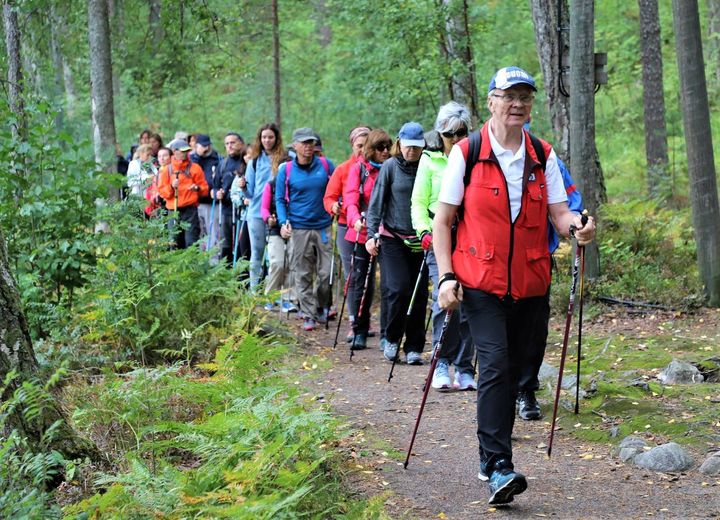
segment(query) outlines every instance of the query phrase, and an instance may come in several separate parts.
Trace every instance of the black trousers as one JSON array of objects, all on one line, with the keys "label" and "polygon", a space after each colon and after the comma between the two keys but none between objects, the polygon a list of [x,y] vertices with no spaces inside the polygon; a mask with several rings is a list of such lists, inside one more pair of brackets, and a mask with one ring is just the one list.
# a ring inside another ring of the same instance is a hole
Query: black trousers
[{"label": "black trousers", "polygon": [[[183,249],[189,247],[199,240],[200,230],[197,206],[187,206],[179,208],[178,213],[178,220],[186,225],[184,231],[179,229],[175,230],[175,241],[177,249]],[[177,226],[174,218],[169,221],[168,226],[171,231]],[[170,213],[174,216],[174,211]]]},{"label": "black trousers", "polygon": [[381,309],[381,323],[384,322],[384,331],[387,341],[391,343],[399,343],[405,333],[404,352],[423,352],[425,340],[425,319],[428,296],[428,270],[424,268],[410,316],[406,316],[415,284],[417,280],[423,260],[424,253],[411,251],[400,239],[382,236],[381,241],[380,252],[381,276],[381,292],[386,307]]},{"label": "black trousers", "polygon": [[540,307],[533,329],[533,333],[529,339],[529,349],[527,361],[521,368],[519,379],[519,391],[530,391],[535,392],[540,388],[538,376],[544,357],[546,348],[549,327],[550,309],[550,288],[547,293],[541,300]]},{"label": "black trousers", "polygon": [[[359,244],[353,259],[353,268],[348,290],[348,310],[350,315],[354,317],[353,326],[353,333],[367,334],[370,324],[370,310],[374,294],[375,276],[375,268],[376,262],[371,262],[371,258],[363,244]],[[363,304],[362,310],[360,310],[361,303],[364,291],[365,293],[365,300]],[[372,268],[368,279],[368,269]],[[367,279],[367,289],[365,285]]]},{"label": "black trousers", "polygon": [[511,437],[515,416],[515,402],[518,390],[518,381],[521,368],[528,364],[532,350],[529,346],[535,323],[542,310],[544,296],[516,300],[502,299],[479,290],[463,287],[464,297],[462,308],[470,328],[470,333],[477,350],[478,369],[477,424],[480,458],[488,463],[491,468],[497,460],[505,459],[512,468],[512,454]]},{"label": "black trousers", "polygon": [[233,208],[232,204],[223,204],[221,209],[222,213],[222,233],[223,239],[220,246],[220,256],[228,265],[232,265],[234,238],[233,214]]}]

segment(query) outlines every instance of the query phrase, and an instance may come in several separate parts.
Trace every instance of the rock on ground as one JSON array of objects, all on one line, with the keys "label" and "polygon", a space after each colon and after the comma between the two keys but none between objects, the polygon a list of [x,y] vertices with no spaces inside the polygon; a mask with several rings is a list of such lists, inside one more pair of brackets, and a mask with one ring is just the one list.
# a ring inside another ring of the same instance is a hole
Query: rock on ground
[{"label": "rock on ground", "polygon": [[720,475],[720,452],[715,452],[710,455],[702,464],[699,469],[700,472],[706,475]]},{"label": "rock on ground", "polygon": [[638,466],[650,470],[664,472],[675,472],[684,471],[690,468],[693,463],[693,459],[681,446],[674,442],[670,442],[656,447],[646,452],[638,454],[634,459],[634,463]]},{"label": "rock on ground", "polygon": [[647,444],[644,440],[636,436],[628,436],[623,439],[619,445],[618,452],[619,458],[624,462],[633,459],[638,455],[644,452]]},{"label": "rock on ground", "polygon": [[673,359],[667,367],[657,376],[660,381],[665,384],[688,384],[701,383],[704,381],[704,377],[696,367],[689,363],[675,359]]}]

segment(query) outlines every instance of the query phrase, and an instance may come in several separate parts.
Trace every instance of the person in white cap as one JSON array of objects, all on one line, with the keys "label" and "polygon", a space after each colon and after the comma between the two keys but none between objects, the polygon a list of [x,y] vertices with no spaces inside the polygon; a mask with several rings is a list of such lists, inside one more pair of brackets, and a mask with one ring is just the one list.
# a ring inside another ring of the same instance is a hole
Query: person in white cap
[{"label": "person in white cap", "polygon": [[[584,226],[579,215],[570,211],[556,156],[550,144],[533,137],[523,127],[531,112],[536,86],[532,75],[517,67],[506,67],[497,71],[489,85],[487,103],[491,116],[479,131],[453,146],[442,181],[433,226],[433,247],[440,275],[438,282],[438,302],[441,308],[452,309],[460,305],[469,325],[478,360],[477,428],[480,460],[479,479],[488,481],[490,489],[489,504],[507,504],[528,487],[525,477],[513,468],[511,441],[520,368],[530,362],[533,325],[541,316],[543,301],[549,286],[551,272],[548,245],[548,215],[559,234],[568,237],[572,225],[576,227],[575,235],[580,245],[593,241],[595,228],[592,216]],[[451,231],[458,216],[456,243],[453,252]]]}]

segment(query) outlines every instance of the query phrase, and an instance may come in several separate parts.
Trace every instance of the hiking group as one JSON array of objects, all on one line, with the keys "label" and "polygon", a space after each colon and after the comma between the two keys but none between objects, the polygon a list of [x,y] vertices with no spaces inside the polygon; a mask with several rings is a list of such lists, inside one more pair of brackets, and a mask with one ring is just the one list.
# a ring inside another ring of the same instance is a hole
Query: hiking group
[{"label": "hiking group", "polygon": [[[561,236],[574,235],[580,247],[594,240],[594,218],[581,219],[582,200],[566,168],[549,143],[528,133],[536,86],[531,75],[516,66],[499,69],[488,84],[487,105],[491,117],[474,132],[468,108],[453,101],[441,106],[432,131],[426,133],[418,122],[403,123],[394,140],[385,130],[360,125],[349,132],[352,155],[336,167],[324,156],[320,136],[308,127],[294,130],[290,147],[286,151],[278,127],[271,123],[260,126],[253,144],[247,147],[239,134],[230,131],[225,137],[226,158],[219,157],[207,135],[188,136],[180,131],[166,148],[159,137],[143,133],[127,172],[127,192],[148,199],[147,216],[167,211],[178,247],[187,247],[203,238],[202,247],[218,253],[218,260],[235,267],[238,256],[249,260],[249,288],[263,291],[270,299],[265,308],[298,313],[307,332],[337,316],[332,300],[334,279],[338,275],[349,326],[346,340],[352,351],[367,349],[377,264],[380,270],[379,346],[386,361],[397,362],[402,348],[408,365],[422,365],[429,284],[432,280],[432,337],[439,354],[431,384],[436,391],[477,390],[477,432],[480,462],[478,478],[489,483],[491,504],[506,504],[528,487],[525,477],[513,468],[511,437],[516,412],[524,420],[538,420],[542,413],[535,397],[547,339],[552,256]],[[337,250],[341,269],[334,267]]]}]

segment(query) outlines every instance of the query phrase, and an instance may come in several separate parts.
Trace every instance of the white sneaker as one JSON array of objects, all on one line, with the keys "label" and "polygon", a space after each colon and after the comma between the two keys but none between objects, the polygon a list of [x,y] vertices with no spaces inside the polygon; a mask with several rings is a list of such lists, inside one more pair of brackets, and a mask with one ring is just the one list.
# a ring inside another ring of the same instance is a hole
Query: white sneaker
[{"label": "white sneaker", "polygon": [[477,386],[475,380],[474,375],[470,373],[464,372],[457,372],[456,370],[453,386],[454,389],[462,391],[472,391],[477,390]]},{"label": "white sneaker", "polygon": [[398,353],[399,344],[395,343],[386,342],[383,351],[384,358],[388,361],[393,362]]},{"label": "white sneaker", "polygon": [[449,373],[449,368],[447,364],[443,362],[438,362],[436,366],[432,380],[431,387],[441,392],[445,392],[450,391],[452,387],[450,378]]}]

